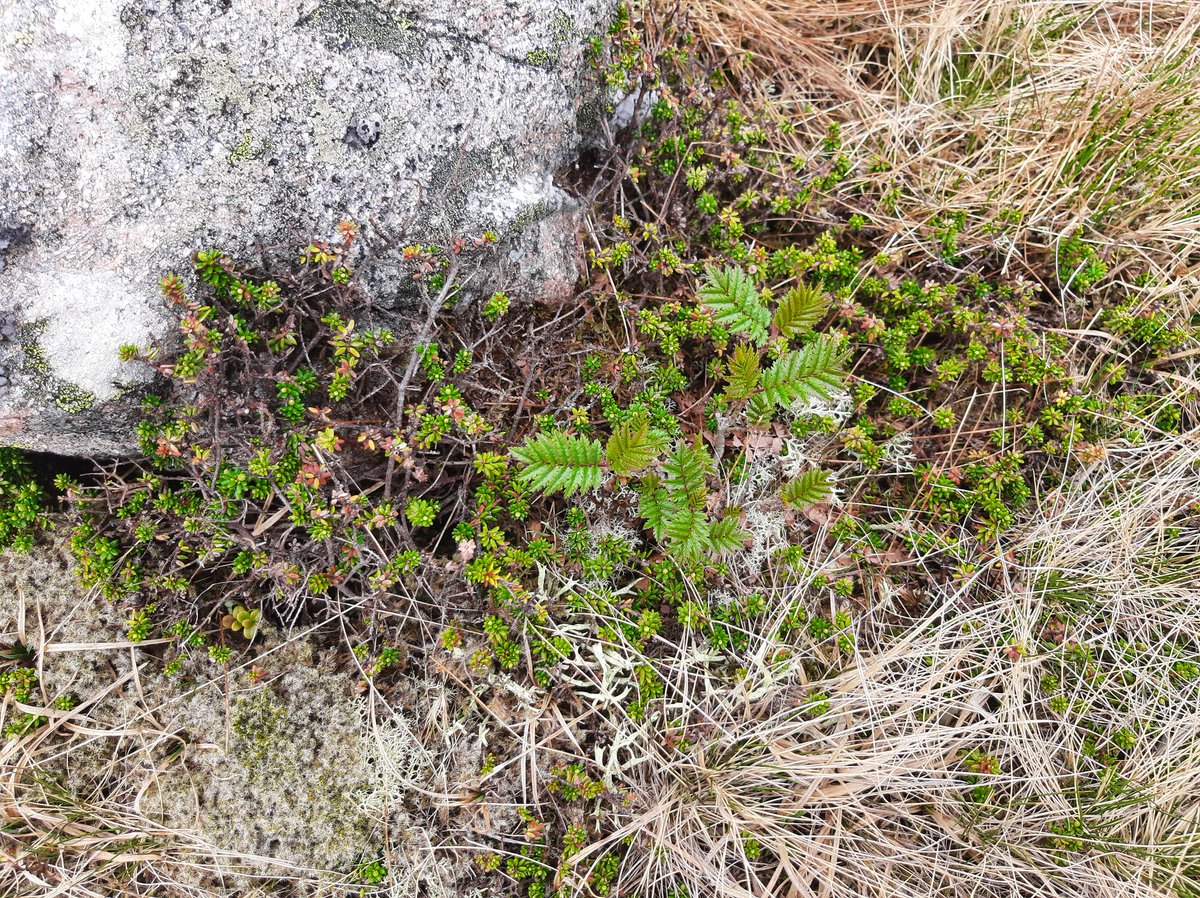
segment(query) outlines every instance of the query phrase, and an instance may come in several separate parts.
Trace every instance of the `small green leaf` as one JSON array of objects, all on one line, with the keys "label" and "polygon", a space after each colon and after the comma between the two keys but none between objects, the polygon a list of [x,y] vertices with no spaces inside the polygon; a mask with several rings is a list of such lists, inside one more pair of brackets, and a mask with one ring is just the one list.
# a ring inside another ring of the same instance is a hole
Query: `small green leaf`
[{"label": "small green leaf", "polygon": [[662,541],[666,534],[666,522],[669,511],[669,502],[666,492],[661,487],[658,477],[652,474],[643,477],[638,487],[639,497],[638,514],[645,519],[647,528],[651,530],[657,540]]},{"label": "small green leaf", "polygon": [[608,440],[606,448],[606,456],[610,469],[615,473],[622,476],[629,476],[648,467],[653,461],[661,447],[661,440],[651,430],[647,422],[636,423],[627,422],[618,426]]},{"label": "small green leaf", "polygon": [[713,472],[713,464],[711,458],[703,447],[680,442],[663,462],[663,468],[666,474],[665,486],[669,497],[676,504],[698,509],[706,506],[708,497],[707,479]]},{"label": "small green leaf", "polygon": [[828,471],[817,469],[811,469],[785,484],[780,493],[784,502],[793,507],[800,508],[817,503],[828,497],[831,491],[832,479]]},{"label": "small green leaf", "polygon": [[772,422],[775,412],[775,406],[769,397],[762,393],[755,393],[746,404],[746,412],[747,420],[751,425],[760,427],[768,425]]},{"label": "small green leaf", "polygon": [[818,323],[824,315],[828,307],[827,299],[819,288],[802,284],[788,291],[781,301],[774,315],[774,323],[781,335],[787,338],[798,332],[810,329]]},{"label": "small green leaf", "polygon": [[527,466],[518,474],[521,481],[537,489],[547,492],[561,491],[565,496],[598,487],[604,478],[601,466],[601,444],[596,440],[575,436],[569,436],[557,430],[552,430],[527,441],[523,446],[511,450],[512,456]]},{"label": "small green leaf", "polygon": [[710,527],[710,541],[711,549],[719,554],[726,555],[743,548],[751,535],[740,527],[736,515],[728,513]]},{"label": "small green leaf", "polygon": [[711,266],[706,269],[706,279],[698,292],[698,297],[706,308],[713,312],[715,322],[733,334],[746,333],[754,343],[761,344],[766,340],[770,319],[770,312],[762,302],[757,290],[749,277],[742,269],[731,266],[721,270]]},{"label": "small green leaf", "polygon": [[798,399],[809,399],[816,395],[828,399],[844,383],[843,354],[837,338],[823,336],[799,350],[789,352],[779,358],[762,376],[761,382],[764,395],[775,405],[786,406]]},{"label": "small green leaf", "polygon": [[690,508],[673,509],[666,523],[666,535],[670,552],[681,559],[689,561],[698,560],[710,546],[710,525],[706,514],[698,509]]},{"label": "small green leaf", "polygon": [[749,397],[758,386],[761,375],[761,370],[758,352],[742,343],[735,347],[729,363],[728,382],[726,393],[727,399],[738,400]]}]

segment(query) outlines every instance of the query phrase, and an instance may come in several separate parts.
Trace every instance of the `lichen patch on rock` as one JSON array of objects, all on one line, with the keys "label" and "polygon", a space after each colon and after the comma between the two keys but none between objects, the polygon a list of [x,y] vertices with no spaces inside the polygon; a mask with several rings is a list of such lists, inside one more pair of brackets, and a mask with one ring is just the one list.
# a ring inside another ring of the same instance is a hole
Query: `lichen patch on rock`
[{"label": "lichen patch on rock", "polygon": [[[552,180],[580,146],[579,111],[585,103],[585,36],[603,25],[614,5],[610,0],[524,0],[502,11],[485,2],[408,4],[359,0],[232,0],[228,3],[71,0],[16,0],[0,9],[0,33],[7,35],[0,71],[0,225],[28,229],[31,244],[6,253],[0,288],[24,322],[46,320],[46,356],[60,378],[97,397],[85,431],[64,421],[51,397],[16,388],[0,399],[0,417],[10,423],[7,441],[67,454],[113,453],[133,443],[126,415],[113,413],[115,340],[143,345],[160,332],[155,282],[165,273],[185,269],[193,252],[215,246],[250,259],[331,231],[339,220],[350,217],[407,241],[440,240],[492,230],[508,244],[479,282],[526,297],[563,296],[561,285],[579,279],[579,208]],[[411,303],[383,258],[366,281],[380,303],[397,308],[401,320]]]}]

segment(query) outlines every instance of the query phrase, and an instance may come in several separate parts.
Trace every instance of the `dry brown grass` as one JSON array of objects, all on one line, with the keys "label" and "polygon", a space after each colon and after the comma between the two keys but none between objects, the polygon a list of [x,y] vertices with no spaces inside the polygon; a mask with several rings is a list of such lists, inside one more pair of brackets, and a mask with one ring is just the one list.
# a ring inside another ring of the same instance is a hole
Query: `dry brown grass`
[{"label": "dry brown grass", "polygon": [[[631,840],[622,876],[627,892],[644,898],[804,896],[911,898],[918,896],[1100,898],[1197,894],[1200,879],[1200,694],[1171,673],[1178,645],[1200,629],[1200,536],[1188,526],[1182,539],[1165,536],[1172,521],[1197,495],[1195,447],[1184,441],[1139,450],[1095,468],[1042,507],[993,563],[1006,587],[983,590],[974,579],[946,587],[919,619],[889,635],[818,688],[828,696],[828,709],[812,715],[807,674],[817,659],[801,650],[782,661],[764,623],[736,661],[746,676],[733,687],[719,674],[705,645],[682,643],[651,662],[668,683],[660,720],[677,722],[666,730],[627,718],[619,701],[605,701],[604,675],[593,665],[576,673],[590,681],[618,752],[599,758],[630,805],[607,840],[590,846],[575,864],[585,872],[605,847]],[[1108,664],[1099,678],[1079,677],[1043,632],[1048,613],[1061,612],[1064,593],[1082,606],[1067,634]],[[1091,761],[1083,744],[1089,732],[1137,732],[1137,743],[1109,774]],[[974,750],[995,758],[995,767],[978,781],[993,788],[992,798],[975,803],[969,758]],[[1046,673],[1061,677],[1073,710],[1056,713],[1039,682]],[[1063,847],[1054,828],[1072,820],[1084,826],[1078,847]],[[637,659],[635,646],[606,646],[613,658]],[[786,608],[785,588],[769,598],[768,608]],[[755,862],[751,838],[771,861]]]},{"label": "dry brown grass", "polygon": [[1200,243],[1200,109],[1194,101],[1200,82],[1200,7],[1187,1],[1148,2],[944,0],[934,3],[879,0],[716,0],[692,5],[691,14],[707,44],[720,54],[732,53],[752,85],[773,93],[784,116],[813,125],[780,150],[808,153],[814,136],[832,117],[845,122],[844,137],[866,157],[876,153],[891,163],[891,171],[865,179],[902,185],[907,196],[895,215],[880,215],[899,237],[893,248],[919,250],[918,232],[935,213],[966,210],[976,230],[991,227],[997,232],[967,251],[1007,253],[1011,271],[1038,277],[1053,269],[1062,239],[1079,229],[1103,248],[1119,280],[1145,270],[1164,281],[1149,291],[1151,296],[1168,297],[1194,311]]}]

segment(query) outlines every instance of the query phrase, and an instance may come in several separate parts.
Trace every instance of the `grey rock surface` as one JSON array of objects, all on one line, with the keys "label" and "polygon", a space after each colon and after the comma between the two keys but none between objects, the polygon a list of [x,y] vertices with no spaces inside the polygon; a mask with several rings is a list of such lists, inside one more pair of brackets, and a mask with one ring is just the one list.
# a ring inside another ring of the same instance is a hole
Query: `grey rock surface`
[{"label": "grey rock surface", "polygon": [[[165,659],[128,647],[128,610],[79,585],[65,541],[42,543],[29,552],[0,551],[0,646],[22,644],[38,659],[34,706],[51,707],[55,699],[70,696],[80,703],[75,720],[91,737],[82,741],[52,724],[59,747],[41,753],[45,766],[21,776],[12,767],[6,787],[20,780],[28,790],[53,782],[58,802],[80,802],[99,814],[98,800],[124,820],[137,813],[148,827],[168,826],[180,839],[160,860],[175,878],[195,884],[195,893],[218,898],[250,895],[255,878],[282,871],[351,870],[361,857],[389,854],[392,874],[412,882],[412,895],[456,895],[441,882],[448,874],[428,857],[429,836],[409,809],[425,816],[418,791],[436,788],[427,759],[406,718],[354,694],[354,672],[335,668],[328,653],[302,636],[285,637],[265,625],[254,643],[230,640],[233,655],[227,666],[215,665],[201,646],[171,651],[180,668],[173,676],[164,672]],[[202,865],[187,863],[193,851],[209,859]],[[9,699],[6,722],[16,712]]]},{"label": "grey rock surface", "polygon": [[[504,289],[517,298],[561,300],[569,296],[580,273],[577,205],[553,180],[576,152],[597,107],[585,84],[588,41],[604,28],[614,0],[136,0],[6,0],[0,4],[0,319],[16,332],[0,341],[0,443],[74,455],[120,454],[132,448],[130,416],[139,376],[116,358],[120,344],[145,344],[167,327],[155,284],[164,273],[186,271],[192,252],[213,246],[250,261],[332,235],[336,223],[346,217],[407,241],[428,241],[495,230],[504,242],[477,289]],[[367,285],[379,303],[404,309],[401,280],[382,258]]]}]

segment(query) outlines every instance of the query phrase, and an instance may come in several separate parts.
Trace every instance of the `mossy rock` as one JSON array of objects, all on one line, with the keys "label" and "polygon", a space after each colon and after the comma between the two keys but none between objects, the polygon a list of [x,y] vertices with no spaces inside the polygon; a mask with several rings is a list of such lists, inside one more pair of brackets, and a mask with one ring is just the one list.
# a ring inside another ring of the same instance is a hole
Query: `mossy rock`
[{"label": "mossy rock", "polygon": [[219,895],[245,894],[255,878],[288,872],[312,883],[340,881],[365,857],[389,854],[391,874],[440,887],[441,867],[411,870],[406,835],[416,833],[427,846],[417,815],[425,813],[417,793],[428,788],[422,750],[404,721],[379,708],[369,720],[363,698],[354,694],[355,671],[339,669],[307,638],[288,639],[264,625],[254,645],[241,646],[227,665],[214,664],[203,650],[194,651],[173,677],[165,674],[162,646],[131,648],[125,634],[128,610],[78,586],[64,542],[39,545],[30,553],[0,552],[0,646],[43,659],[35,696],[49,705],[67,694],[80,702],[89,738],[71,738],[68,728],[46,730],[46,764],[30,771],[29,787],[51,789],[62,803],[86,810],[100,800],[135,813],[179,836],[199,865],[182,864],[171,873]]}]

